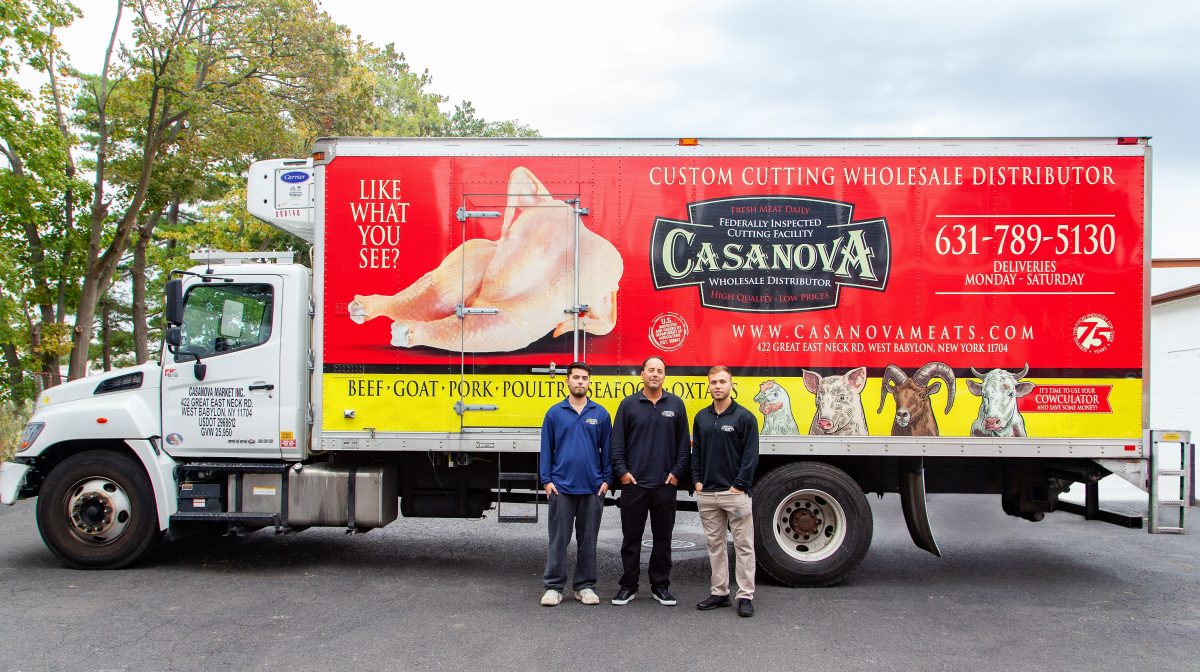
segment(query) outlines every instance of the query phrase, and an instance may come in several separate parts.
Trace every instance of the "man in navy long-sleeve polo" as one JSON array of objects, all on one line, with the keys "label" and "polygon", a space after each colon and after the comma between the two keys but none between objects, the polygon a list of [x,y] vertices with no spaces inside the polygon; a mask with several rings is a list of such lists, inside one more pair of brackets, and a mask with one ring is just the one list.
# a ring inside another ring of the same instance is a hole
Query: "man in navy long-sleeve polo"
[{"label": "man in navy long-sleeve polo", "polygon": [[547,563],[543,582],[546,590],[541,600],[543,607],[560,604],[566,581],[566,555],[573,527],[576,535],[577,555],[573,584],[576,599],[587,605],[599,604],[599,599],[594,590],[597,577],[596,548],[604,498],[611,484],[610,458],[609,454],[612,426],[608,411],[589,399],[590,368],[580,361],[568,366],[568,397],[548,409],[542,425],[539,478],[548,498],[549,518],[548,524],[549,542]]},{"label": "man in navy long-sleeve polo", "polygon": [[707,540],[711,571],[711,588],[709,597],[697,604],[699,610],[708,610],[730,605],[727,539],[727,529],[732,532],[736,558],[735,574],[738,585],[738,616],[749,617],[754,614],[755,563],[753,509],[750,494],[759,454],[758,423],[753,414],[732,399],[732,374],[727,367],[719,365],[709,369],[708,385],[713,404],[699,411],[694,419],[691,467],[699,514]]},{"label": "man in navy long-sleeve polo", "polygon": [[624,399],[618,407],[614,423],[612,443],[613,469],[622,486],[619,504],[621,512],[623,539],[621,550],[623,569],[619,590],[612,599],[612,604],[625,605],[637,594],[640,573],[641,539],[649,515],[653,541],[648,570],[652,596],[662,604],[673,606],[677,602],[668,589],[671,564],[671,538],[675,520],[677,487],[687,475],[690,444],[686,409],[681,399],[664,390],[665,364],[660,357],[649,357],[643,363],[641,374],[643,389]]}]

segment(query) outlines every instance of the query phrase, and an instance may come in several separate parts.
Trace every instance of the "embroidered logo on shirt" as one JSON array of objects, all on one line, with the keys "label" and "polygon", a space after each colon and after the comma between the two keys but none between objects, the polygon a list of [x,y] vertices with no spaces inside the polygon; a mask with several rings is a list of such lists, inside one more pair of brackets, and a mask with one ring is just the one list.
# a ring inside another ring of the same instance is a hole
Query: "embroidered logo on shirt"
[{"label": "embroidered logo on shirt", "polygon": [[663,417],[671,418],[675,417],[674,411],[670,410],[663,410],[661,414],[662,414]]},{"label": "embroidered logo on shirt", "polygon": [[598,419],[594,418],[586,418],[585,420],[586,424],[593,425],[598,425]]},{"label": "embroidered logo on shirt", "polygon": [[725,432],[735,432],[736,430],[735,426],[729,425],[722,425],[721,430]]}]

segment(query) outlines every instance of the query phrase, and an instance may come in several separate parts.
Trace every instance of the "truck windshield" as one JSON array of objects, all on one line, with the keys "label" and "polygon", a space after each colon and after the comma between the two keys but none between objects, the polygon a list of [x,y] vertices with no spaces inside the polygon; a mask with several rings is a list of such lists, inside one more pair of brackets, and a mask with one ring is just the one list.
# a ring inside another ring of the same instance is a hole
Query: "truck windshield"
[{"label": "truck windshield", "polygon": [[260,345],[270,338],[272,328],[273,288],[268,284],[206,285],[194,286],[187,292],[182,330],[182,346],[202,357],[217,355]]}]

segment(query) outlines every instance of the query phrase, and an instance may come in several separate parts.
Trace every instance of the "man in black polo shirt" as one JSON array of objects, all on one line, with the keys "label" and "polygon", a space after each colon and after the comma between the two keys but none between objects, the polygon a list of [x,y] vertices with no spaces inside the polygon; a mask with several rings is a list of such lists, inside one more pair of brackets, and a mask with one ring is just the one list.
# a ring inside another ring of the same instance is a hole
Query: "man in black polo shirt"
[{"label": "man in black polo shirt", "polygon": [[732,532],[736,559],[735,574],[738,585],[738,615],[752,617],[755,585],[755,556],[753,519],[750,492],[759,454],[758,423],[753,414],[732,399],[732,374],[726,366],[714,366],[709,372],[709,391],[714,403],[699,411],[694,420],[691,465],[698,510],[707,540],[712,574],[710,596],[696,605],[699,610],[730,606],[727,537],[727,529]]},{"label": "man in black polo shirt", "polygon": [[648,570],[652,596],[663,605],[673,606],[677,602],[668,589],[671,564],[671,538],[675,520],[677,487],[687,473],[689,438],[686,409],[680,398],[664,390],[665,364],[661,358],[653,356],[643,362],[641,373],[644,389],[624,399],[619,406],[614,421],[611,448],[613,470],[621,485],[620,506],[623,536],[621,551],[623,567],[619,590],[612,599],[612,604],[623,605],[635,598],[639,584],[642,535],[649,515],[653,541]]}]

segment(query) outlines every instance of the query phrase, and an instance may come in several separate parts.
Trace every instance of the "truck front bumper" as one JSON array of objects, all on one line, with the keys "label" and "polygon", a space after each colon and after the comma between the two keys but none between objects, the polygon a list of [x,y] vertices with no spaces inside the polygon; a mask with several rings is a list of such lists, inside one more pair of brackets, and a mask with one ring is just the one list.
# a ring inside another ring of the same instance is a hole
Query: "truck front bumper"
[{"label": "truck front bumper", "polygon": [[18,499],[18,495],[31,468],[29,465],[12,462],[4,462],[0,467],[0,504],[13,505]]}]

